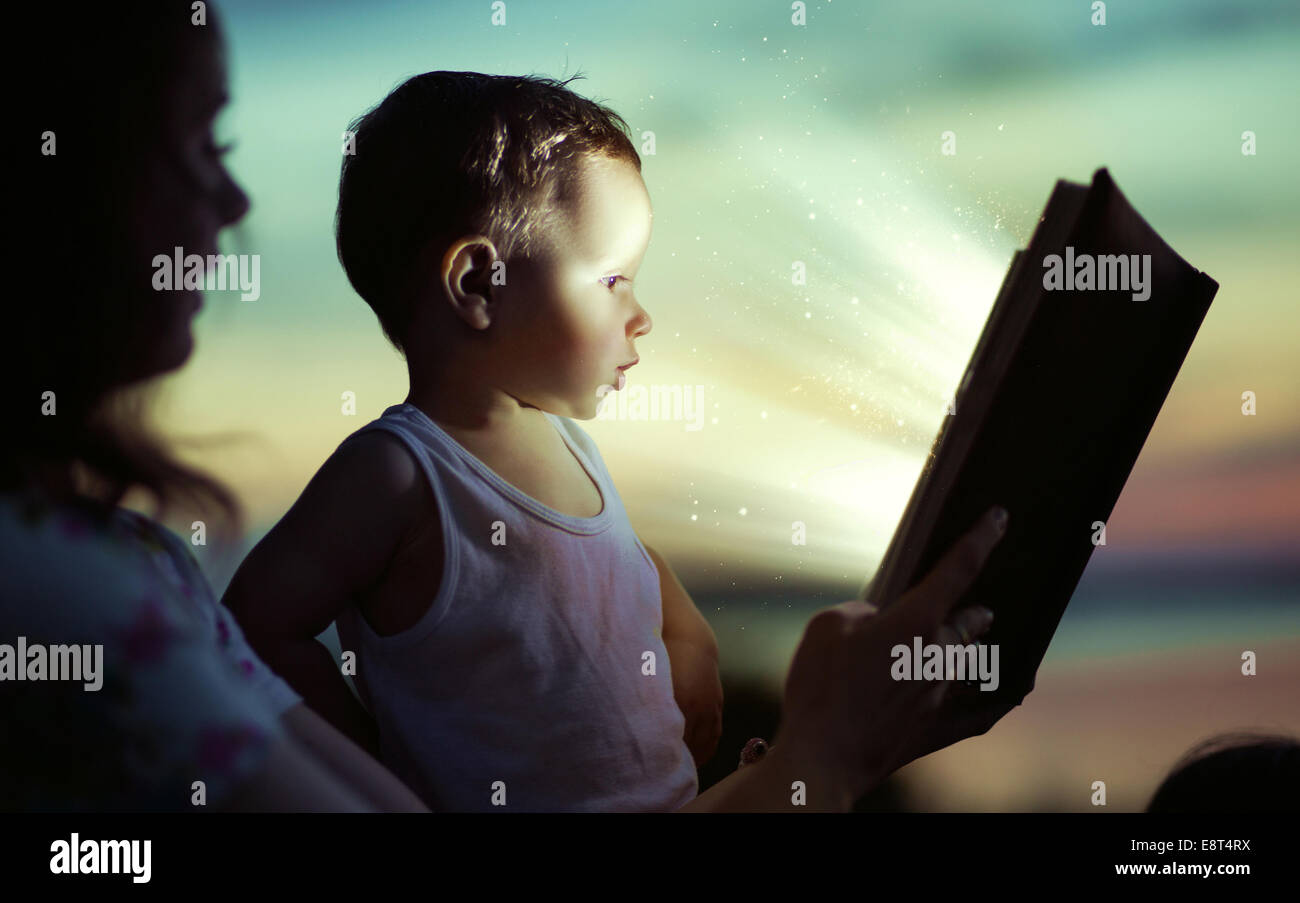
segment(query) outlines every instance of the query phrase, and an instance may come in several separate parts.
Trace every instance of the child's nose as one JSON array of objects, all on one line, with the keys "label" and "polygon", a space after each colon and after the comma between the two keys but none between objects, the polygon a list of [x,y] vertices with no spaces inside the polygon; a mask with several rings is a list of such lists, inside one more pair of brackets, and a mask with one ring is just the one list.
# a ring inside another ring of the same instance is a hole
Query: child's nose
[{"label": "child's nose", "polygon": [[638,312],[632,321],[634,329],[633,336],[638,337],[651,331],[653,325],[653,321],[646,310],[638,305]]}]

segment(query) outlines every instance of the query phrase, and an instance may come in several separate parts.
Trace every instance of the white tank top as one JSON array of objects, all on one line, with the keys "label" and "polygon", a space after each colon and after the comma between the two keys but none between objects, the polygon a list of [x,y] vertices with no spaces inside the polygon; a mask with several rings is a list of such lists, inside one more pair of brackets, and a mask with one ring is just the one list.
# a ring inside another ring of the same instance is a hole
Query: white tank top
[{"label": "white tank top", "polygon": [[[355,607],[349,607],[336,622],[343,649],[357,652],[356,686],[379,725],[383,761],[435,811],[673,811],[699,793],[693,758],[683,738],[685,721],[674,700],[669,660],[661,638],[662,608],[658,571],[631,526],[600,453],[588,434],[570,419],[543,412],[600,490],[603,510],[591,519],[567,515],[543,505],[504,480],[413,405],[400,403],[352,435],[379,428],[398,437],[418,461],[437,500],[444,541],[443,581],[427,612],[414,627],[390,637],[378,637]],[[646,675],[647,652],[653,653],[656,674]]]}]

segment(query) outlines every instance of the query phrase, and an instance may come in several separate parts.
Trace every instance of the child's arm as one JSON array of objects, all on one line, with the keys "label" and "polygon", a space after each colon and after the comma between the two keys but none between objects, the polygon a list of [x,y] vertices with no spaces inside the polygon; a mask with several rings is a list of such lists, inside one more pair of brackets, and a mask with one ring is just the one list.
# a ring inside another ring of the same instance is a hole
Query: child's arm
[{"label": "child's arm", "polygon": [[[790,739],[774,744],[760,760],[738,769],[677,810],[678,813],[727,812],[850,812],[860,794],[850,789],[850,782],[836,769],[831,767],[812,751],[805,755]],[[800,805],[792,805],[792,792],[797,781],[806,788],[806,801]],[[865,783],[868,790],[877,785],[884,776],[879,776]]]},{"label": "child's arm", "polygon": [[340,447],[322,466],[290,510],[243,561],[222,601],[235,614],[249,643],[264,661],[290,684],[318,714],[373,755],[378,755],[378,732],[374,720],[348,689],[339,664],[316,638],[361,590],[377,582],[411,527],[418,523],[430,499],[412,458],[393,437],[377,432],[364,434]]},{"label": "child's arm", "polygon": [[685,739],[698,768],[710,760],[715,752],[722,732],[723,690],[719,674],[717,641],[711,627],[696,607],[678,578],[659,553],[647,545],[646,549],[660,574],[663,621],[662,639],[669,656],[675,700],[686,719]]}]

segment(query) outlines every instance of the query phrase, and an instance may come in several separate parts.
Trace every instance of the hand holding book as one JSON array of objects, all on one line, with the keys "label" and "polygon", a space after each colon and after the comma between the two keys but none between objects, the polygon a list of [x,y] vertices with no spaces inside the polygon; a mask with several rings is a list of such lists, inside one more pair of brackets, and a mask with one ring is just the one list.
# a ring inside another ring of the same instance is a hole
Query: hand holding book
[{"label": "hand holding book", "polygon": [[925,644],[968,645],[989,628],[992,619],[986,608],[956,608],[1005,531],[1005,520],[999,523],[993,508],[955,543],[923,580],[884,609],[858,600],[843,603],[814,615],[796,652],[785,686],[782,726],[772,746],[796,762],[809,762],[809,772],[833,782],[855,800],[893,771],[919,757],[970,736],[982,734],[1019,702],[997,700],[955,703],[953,698],[970,693],[956,681],[942,677],[933,684],[897,677],[895,649],[918,639]]}]

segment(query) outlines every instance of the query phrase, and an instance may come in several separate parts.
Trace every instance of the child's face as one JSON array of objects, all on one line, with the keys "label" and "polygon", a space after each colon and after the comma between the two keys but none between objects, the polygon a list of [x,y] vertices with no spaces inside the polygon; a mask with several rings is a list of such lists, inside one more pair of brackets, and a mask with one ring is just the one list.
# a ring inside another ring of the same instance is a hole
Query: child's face
[{"label": "child's face", "polygon": [[519,401],[558,415],[585,420],[595,417],[601,396],[618,383],[620,367],[639,360],[633,340],[649,332],[653,323],[634,295],[633,284],[650,240],[653,213],[646,187],[634,164],[589,156],[584,160],[581,186],[564,211],[557,213],[541,247],[531,258],[510,263],[503,292],[503,330],[495,357],[502,365],[501,387]]}]

